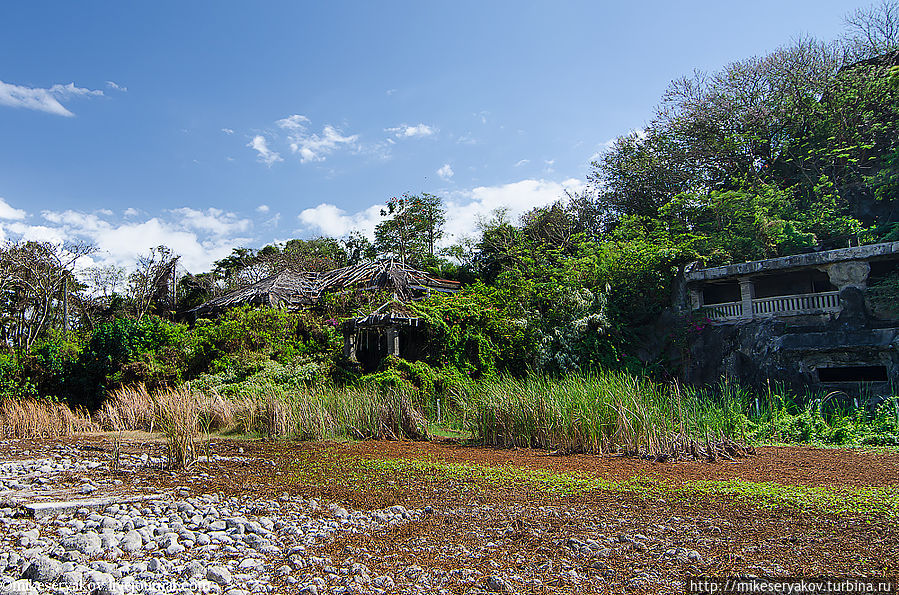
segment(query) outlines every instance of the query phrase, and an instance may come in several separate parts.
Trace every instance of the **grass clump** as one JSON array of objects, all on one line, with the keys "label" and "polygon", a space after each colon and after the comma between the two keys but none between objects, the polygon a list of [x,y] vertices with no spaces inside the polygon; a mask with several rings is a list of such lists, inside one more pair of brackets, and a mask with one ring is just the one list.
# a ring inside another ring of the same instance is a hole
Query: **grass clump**
[{"label": "grass clump", "polygon": [[741,411],[729,406],[730,400],[705,399],[695,391],[682,390],[678,385],[664,385],[639,376],[615,371],[593,374],[571,375],[556,379],[532,375],[521,379],[505,377],[487,379],[470,385],[464,398],[466,427],[478,441],[491,446],[540,448],[565,452],[607,453],[624,451],[655,456],[688,448],[689,441],[740,437],[745,424]]},{"label": "grass clump", "polygon": [[373,386],[358,386],[338,387],[331,383],[288,390],[275,386],[264,387],[252,394],[246,394],[233,401],[236,422],[234,430],[243,433],[255,433],[268,436],[295,436],[305,439],[366,439],[371,438],[429,440],[426,419],[414,405],[412,393],[400,389],[390,388],[383,389]]},{"label": "grass clump", "polygon": [[66,404],[50,398],[7,398],[0,399],[0,430],[3,438],[46,438],[70,436],[79,431],[90,431],[96,429],[89,416],[83,411],[69,408]]},{"label": "grass clump", "polygon": [[165,436],[167,447],[167,463],[170,468],[183,468],[191,466],[197,460],[197,443],[199,435],[199,426],[202,403],[193,395],[189,387],[185,386],[175,390],[167,390],[159,391],[151,395],[154,414],[154,421]]}]

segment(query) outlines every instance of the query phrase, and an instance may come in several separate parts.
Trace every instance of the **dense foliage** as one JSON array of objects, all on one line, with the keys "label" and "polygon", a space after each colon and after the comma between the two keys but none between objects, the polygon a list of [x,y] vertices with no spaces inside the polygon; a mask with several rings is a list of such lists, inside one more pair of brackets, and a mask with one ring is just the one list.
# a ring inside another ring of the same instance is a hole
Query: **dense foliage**
[{"label": "dense foliage", "polygon": [[[75,262],[91,248],[31,242],[9,243],[0,252],[0,321],[7,352],[0,354],[0,391],[7,396],[59,396],[95,408],[111,388],[138,381],[154,388],[186,382],[227,396],[254,393],[264,386],[296,387],[319,379],[404,386],[430,407],[435,392],[452,392],[461,379],[537,373],[559,375],[615,370],[646,371],[661,377],[675,373],[691,322],[667,316],[678,273],[691,261],[715,265],[899,238],[899,38],[876,25],[885,12],[899,13],[896,2],[885,2],[880,9],[852,16],[846,39],[831,44],[804,39],[763,56],[735,62],[715,73],[700,73],[671,83],[653,119],[642,128],[619,138],[591,165],[587,189],[526,213],[515,222],[501,209],[482,222],[477,235],[441,250],[442,229],[448,214],[439,196],[406,194],[387,201],[373,242],[357,233],[341,238],[296,239],[255,249],[240,246],[206,273],[185,274],[176,255],[162,245],[146,255],[129,275],[113,266],[80,270]],[[217,319],[189,324],[183,313],[215,295],[254,283],[285,268],[320,271],[379,258],[394,258],[464,282],[463,290],[452,296],[435,296],[410,307],[427,322],[428,348],[418,363],[388,358],[375,373],[365,376],[342,358],[339,325],[345,318],[370,312],[390,296],[326,295],[318,307],[302,314],[260,309],[234,309]],[[881,279],[871,293],[888,308],[897,294],[896,275]]]}]

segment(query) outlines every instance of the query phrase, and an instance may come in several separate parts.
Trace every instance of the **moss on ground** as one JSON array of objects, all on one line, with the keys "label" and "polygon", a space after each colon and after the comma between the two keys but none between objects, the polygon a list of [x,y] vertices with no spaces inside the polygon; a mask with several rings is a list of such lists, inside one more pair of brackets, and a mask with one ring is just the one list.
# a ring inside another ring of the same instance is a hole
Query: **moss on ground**
[{"label": "moss on ground", "polygon": [[392,489],[406,482],[425,477],[464,485],[476,490],[483,488],[499,489],[515,485],[556,497],[582,496],[599,491],[630,493],[640,497],[660,497],[689,501],[695,498],[736,500],[745,505],[766,509],[791,508],[826,514],[860,516],[899,516],[899,486],[879,487],[822,487],[736,480],[720,481],[692,481],[678,484],[639,475],[620,481],[609,480],[586,473],[565,473],[515,466],[494,466],[443,462],[435,459],[398,458],[377,459],[348,457],[331,450],[327,456],[307,457],[297,460],[291,473],[293,481],[307,485],[322,486],[340,484],[362,490]]}]

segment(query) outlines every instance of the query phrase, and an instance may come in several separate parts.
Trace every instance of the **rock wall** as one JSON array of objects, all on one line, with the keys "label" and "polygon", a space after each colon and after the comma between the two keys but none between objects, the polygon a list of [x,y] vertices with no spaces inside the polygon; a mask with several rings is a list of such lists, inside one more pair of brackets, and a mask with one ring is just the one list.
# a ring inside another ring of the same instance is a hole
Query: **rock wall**
[{"label": "rock wall", "polygon": [[839,293],[843,309],[838,317],[802,327],[788,325],[784,319],[773,318],[705,326],[689,340],[688,357],[684,367],[684,380],[691,384],[714,385],[723,376],[757,388],[765,387],[769,382],[783,384],[799,392],[813,388],[841,390],[851,393],[860,391],[887,392],[890,388],[889,381],[862,385],[856,382],[824,383],[818,377],[817,368],[857,366],[884,366],[889,380],[899,382],[899,326],[874,319],[866,309],[863,292],[856,287],[847,286]]}]

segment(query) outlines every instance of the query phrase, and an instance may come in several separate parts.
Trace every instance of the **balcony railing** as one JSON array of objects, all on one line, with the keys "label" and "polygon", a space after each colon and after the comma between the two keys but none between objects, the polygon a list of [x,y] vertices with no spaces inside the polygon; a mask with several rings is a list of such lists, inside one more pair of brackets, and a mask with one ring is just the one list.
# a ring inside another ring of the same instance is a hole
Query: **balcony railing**
[{"label": "balcony railing", "polygon": [[710,305],[704,307],[707,313],[708,318],[715,320],[720,320],[737,319],[743,317],[743,306],[742,302],[728,302],[730,303],[725,303]]},{"label": "balcony railing", "polygon": [[778,296],[753,300],[753,315],[759,317],[785,315],[798,315],[802,314],[838,312],[840,309],[839,292],[827,292],[786,296]]},{"label": "balcony railing", "polygon": [[[753,299],[751,317],[756,318],[832,313],[840,312],[839,291],[769,297]],[[707,305],[703,307],[711,320],[728,320],[750,318],[744,314],[743,302],[724,303]]]}]

